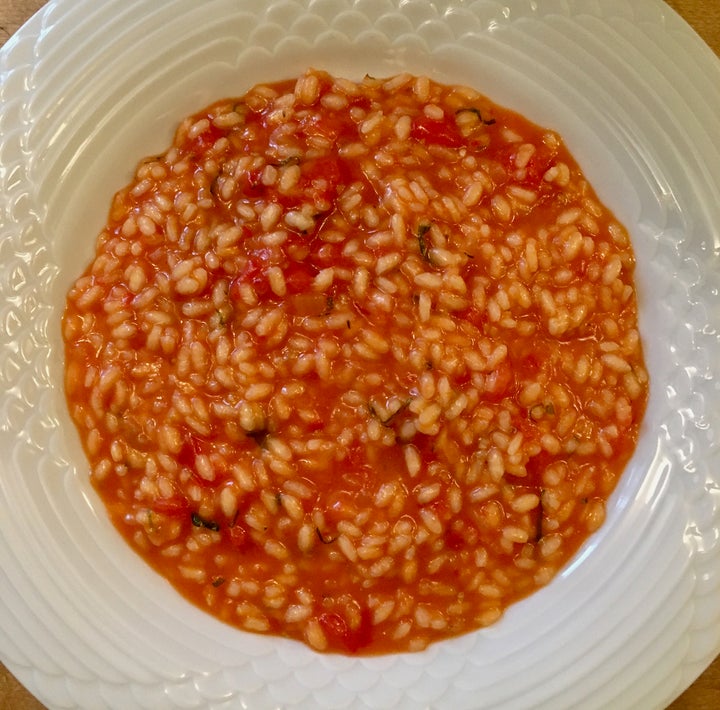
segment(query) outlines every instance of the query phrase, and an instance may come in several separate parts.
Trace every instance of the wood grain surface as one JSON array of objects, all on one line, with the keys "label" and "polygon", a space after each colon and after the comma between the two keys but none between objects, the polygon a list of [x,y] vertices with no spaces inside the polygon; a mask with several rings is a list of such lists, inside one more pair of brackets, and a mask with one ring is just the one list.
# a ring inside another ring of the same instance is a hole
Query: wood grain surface
[{"label": "wood grain surface", "polygon": [[[667,0],[668,4],[682,16],[720,57],[720,0]],[[720,710],[720,656],[715,661],[682,696],[670,705],[668,710]],[[45,4],[45,0],[0,0],[0,45],[4,44],[23,23]],[[43,710],[44,706],[29,694],[0,663],[0,710]]]}]

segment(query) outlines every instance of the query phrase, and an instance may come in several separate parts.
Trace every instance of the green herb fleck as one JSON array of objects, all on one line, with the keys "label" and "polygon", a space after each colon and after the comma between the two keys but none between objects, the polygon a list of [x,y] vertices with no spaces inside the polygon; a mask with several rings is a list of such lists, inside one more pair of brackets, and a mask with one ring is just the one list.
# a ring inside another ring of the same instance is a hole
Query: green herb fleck
[{"label": "green herb fleck", "polygon": [[397,410],[388,415],[384,420],[380,420],[384,426],[389,426],[395,417],[397,416],[409,406],[412,400],[410,397],[399,406]]},{"label": "green herb fleck", "polygon": [[267,437],[269,436],[269,430],[265,428],[261,428],[259,429],[245,432],[246,436],[253,439],[261,448],[265,447]]},{"label": "green herb fleck", "polygon": [[425,237],[431,228],[431,224],[423,223],[418,227],[417,234],[418,243],[421,256],[425,259],[429,261],[428,250],[428,246]]},{"label": "green herb fleck", "polygon": [[537,543],[542,539],[543,535],[543,528],[544,510],[543,497],[544,491],[541,489],[539,497],[539,502],[537,510],[536,528],[536,532],[535,539]]},{"label": "green herb fleck", "polygon": [[336,539],[337,538],[327,537],[323,535],[323,534],[317,526],[315,530],[318,537],[322,544],[329,544],[333,543]]},{"label": "green herb fleck", "polygon": [[494,125],[497,121],[494,119],[484,119],[479,109],[472,107],[467,107],[465,108],[461,108],[456,111],[456,115],[467,112],[473,113],[484,125]]},{"label": "green herb fleck", "polygon": [[196,511],[191,514],[191,520],[192,524],[196,527],[202,527],[208,529],[212,531],[219,531],[220,527],[218,523],[211,520],[207,520],[200,516]]},{"label": "green herb fleck", "polygon": [[281,167],[297,165],[301,162],[299,156],[290,156],[280,161],[272,164],[275,167]]}]

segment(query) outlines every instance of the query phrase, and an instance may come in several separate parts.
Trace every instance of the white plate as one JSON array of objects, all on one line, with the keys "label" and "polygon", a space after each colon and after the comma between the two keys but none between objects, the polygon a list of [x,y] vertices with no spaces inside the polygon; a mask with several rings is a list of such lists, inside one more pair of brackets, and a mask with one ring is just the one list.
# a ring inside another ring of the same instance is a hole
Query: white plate
[{"label": "white plate", "polygon": [[[0,348],[0,659],[44,704],[60,708],[404,708],[651,708],[664,706],[689,685],[720,650],[720,477],[717,442],[720,438],[718,311],[720,280],[720,62],[661,0],[505,0],[502,4],[485,0],[270,0],[52,0],[0,51]],[[89,483],[84,458],[65,408],[60,320],[66,289],[88,259],[113,192],[128,181],[136,160],[168,145],[177,120],[219,97],[243,93],[255,82],[296,76],[309,64],[352,77],[409,71],[469,85],[561,132],[600,194],[631,231],[637,254],[642,330],[652,382],[650,402],[638,449],[612,501],[607,522],[552,584],[516,606],[495,627],[436,645],[421,654],[358,659],[319,655],[294,642],[244,634],[221,624],[186,603],[126,547],[109,523]]]}]

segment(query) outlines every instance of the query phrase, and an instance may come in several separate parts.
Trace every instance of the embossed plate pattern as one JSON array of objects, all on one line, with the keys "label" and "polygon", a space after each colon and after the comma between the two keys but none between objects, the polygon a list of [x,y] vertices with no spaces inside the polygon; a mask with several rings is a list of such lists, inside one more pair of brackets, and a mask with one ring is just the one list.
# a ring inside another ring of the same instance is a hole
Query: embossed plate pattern
[{"label": "embossed plate pattern", "polygon": [[[0,570],[0,658],[39,699],[52,708],[455,708],[652,708],[664,706],[689,685],[720,650],[720,476],[718,468],[720,229],[720,62],[661,0],[475,0],[205,0],[51,0],[0,52]],[[613,499],[606,525],[548,587],[512,608],[497,626],[434,646],[421,654],[359,659],[318,655],[294,642],[248,635],[226,627],[184,602],[125,546],[109,523],[88,481],[85,461],[64,405],[60,319],[67,287],[89,257],[112,193],[128,181],[136,160],[168,144],[177,119],[221,96],[240,94],[259,81],[293,77],[309,64],[346,76],[428,73],[441,81],[465,83],[561,132],[603,199],[630,229],[637,252],[642,331],[652,380],[651,398],[638,449]]]}]

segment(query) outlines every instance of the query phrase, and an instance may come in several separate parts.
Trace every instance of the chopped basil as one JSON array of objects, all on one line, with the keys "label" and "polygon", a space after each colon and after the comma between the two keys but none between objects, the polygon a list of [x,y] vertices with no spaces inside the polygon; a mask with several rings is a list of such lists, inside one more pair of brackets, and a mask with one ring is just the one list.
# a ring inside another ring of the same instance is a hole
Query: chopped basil
[{"label": "chopped basil", "polygon": [[494,119],[484,119],[479,109],[472,107],[468,107],[466,108],[461,108],[456,111],[456,115],[466,112],[472,113],[485,125],[494,125],[497,121]]},{"label": "chopped basil", "polygon": [[320,541],[324,544],[329,544],[333,543],[336,539],[337,538],[325,537],[318,527],[316,527],[315,530],[318,537]]},{"label": "chopped basil", "polygon": [[191,514],[191,520],[192,524],[196,527],[202,527],[208,529],[212,531],[219,531],[220,527],[218,523],[214,521],[203,519],[196,511]]},{"label": "chopped basil", "polygon": [[219,327],[223,328],[230,322],[232,314],[230,307],[224,305],[217,309],[216,310],[216,314],[218,322]]},{"label": "chopped basil", "polygon": [[543,520],[544,516],[543,503],[543,495],[544,491],[540,491],[537,517],[536,522],[536,530],[535,541],[538,542],[542,539],[543,535]]},{"label": "chopped basil", "polygon": [[431,224],[424,223],[418,226],[417,232],[417,236],[420,253],[425,260],[429,260],[428,251],[428,247],[424,236],[428,233],[431,228]]},{"label": "chopped basil", "polygon": [[372,402],[367,405],[371,416],[379,421],[384,426],[389,426],[395,417],[403,411],[410,405],[412,398],[408,398],[393,412],[389,414],[384,418],[380,417]]},{"label": "chopped basil", "polygon": [[555,416],[555,409],[552,403],[546,404],[537,404],[531,407],[529,411],[529,416],[535,421],[539,420],[545,416]]},{"label": "chopped basil", "polygon": [[389,426],[393,419],[399,414],[407,408],[410,404],[412,400],[410,397],[399,406],[397,410],[388,415],[389,416],[380,422],[385,426]]},{"label": "chopped basil", "polygon": [[300,164],[301,161],[299,156],[290,156],[276,163],[271,163],[275,167],[280,167],[296,165]]},{"label": "chopped basil", "polygon": [[269,432],[265,427],[260,429],[251,431],[245,431],[246,436],[253,439],[259,446],[264,448]]}]

